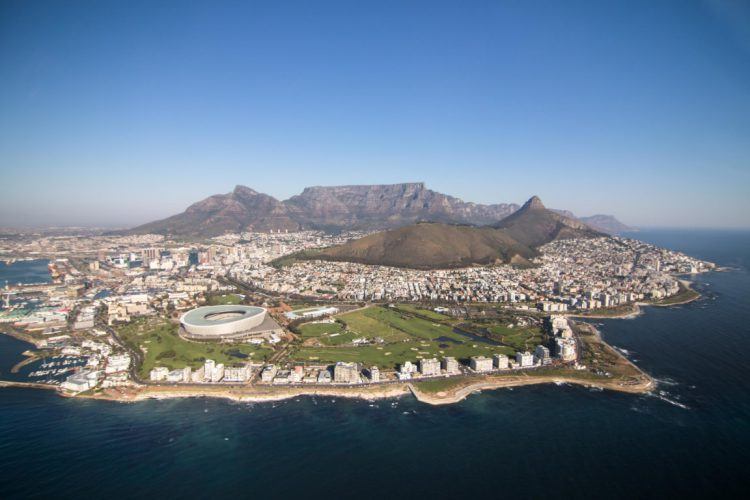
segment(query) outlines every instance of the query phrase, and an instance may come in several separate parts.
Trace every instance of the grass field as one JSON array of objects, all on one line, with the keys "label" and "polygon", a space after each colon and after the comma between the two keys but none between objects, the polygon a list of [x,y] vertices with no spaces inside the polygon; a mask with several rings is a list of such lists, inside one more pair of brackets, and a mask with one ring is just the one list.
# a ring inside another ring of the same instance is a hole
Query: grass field
[{"label": "grass field", "polygon": [[301,325],[299,328],[300,333],[303,338],[319,337],[333,333],[340,333],[344,330],[344,325],[335,321],[334,323],[309,323]]},{"label": "grass field", "polygon": [[242,303],[242,297],[236,294],[226,294],[224,295],[215,295],[208,297],[207,301],[207,305],[236,305]]},{"label": "grass field", "polygon": [[439,359],[445,356],[452,356],[465,362],[473,355],[481,355],[490,356],[495,353],[513,354],[513,350],[503,346],[494,346],[483,344],[465,344],[442,347],[434,342],[402,342],[379,346],[369,345],[357,347],[303,347],[296,350],[292,356],[294,360],[312,363],[322,362],[327,363],[334,363],[338,361],[352,361],[359,362],[369,365],[373,364],[385,369],[396,368],[405,361],[415,362],[422,358],[430,358],[435,357]]},{"label": "grass field", "polygon": [[451,318],[441,315],[440,320],[432,321],[417,317],[402,309],[395,309],[383,307],[372,307],[338,316],[339,320],[345,322],[348,328],[361,336],[369,338],[381,337],[385,342],[408,340],[414,338],[433,341],[437,340],[463,342],[467,340],[467,336],[455,333],[452,326],[443,322]]},{"label": "grass field", "polygon": [[543,333],[539,327],[518,327],[510,328],[506,325],[499,324],[495,324],[487,327],[493,338],[513,348],[518,351],[526,350],[530,350],[543,341]]},{"label": "grass field", "polygon": [[345,330],[343,324],[338,322],[332,323],[313,323],[303,324],[299,329],[303,339],[316,338],[322,344],[328,346],[335,346],[350,343],[359,336],[356,333]]},{"label": "grass field", "polygon": [[265,360],[273,352],[270,348],[245,344],[225,344],[188,342],[177,335],[177,326],[160,317],[149,318],[139,318],[117,329],[119,337],[134,350],[143,352],[143,362],[139,369],[141,377],[147,378],[150,370],[156,366],[165,366],[171,369],[181,368],[187,366],[194,368],[201,366],[206,359],[212,359],[219,363],[229,364],[244,362],[249,360],[258,361]]},{"label": "grass field", "polygon": [[448,378],[438,378],[425,381],[415,382],[414,385],[418,390],[427,393],[434,393],[451,390],[468,384],[470,381],[463,377],[452,377]]},{"label": "grass field", "polygon": [[399,310],[419,315],[431,320],[435,321],[444,322],[452,319],[451,317],[440,313],[438,313],[432,310],[409,304],[399,304],[395,307]]},{"label": "grass field", "polygon": [[658,300],[652,301],[653,305],[660,305],[664,306],[683,303],[689,301],[694,300],[700,296],[700,294],[694,290],[685,286],[681,281],[679,284],[679,289],[678,293],[670,297]]},{"label": "grass field", "polygon": [[389,342],[408,340],[409,336],[404,332],[399,330],[386,321],[382,321],[383,314],[384,309],[380,307],[373,307],[361,310],[350,313],[339,315],[338,319],[344,323],[348,329],[355,332],[361,336],[369,338],[374,338],[379,337]]},{"label": "grass field", "polygon": [[[340,315],[336,318],[345,324],[348,331],[334,337],[327,336],[326,329],[333,325],[302,325],[303,337],[319,335],[324,346],[320,347],[304,346],[296,349],[291,355],[294,360],[315,363],[319,362],[332,363],[339,361],[357,361],[367,365],[374,364],[384,368],[395,368],[406,360],[415,361],[425,358],[452,356],[465,361],[471,356],[480,354],[490,356],[495,353],[514,354],[514,349],[456,332],[451,324],[446,324],[451,320],[448,316],[439,315],[442,322],[427,320],[413,314],[423,315],[421,310],[403,308],[399,305],[398,309],[382,307],[372,307]],[[360,336],[372,340],[377,338],[384,339],[382,344],[357,346],[343,345]]]}]

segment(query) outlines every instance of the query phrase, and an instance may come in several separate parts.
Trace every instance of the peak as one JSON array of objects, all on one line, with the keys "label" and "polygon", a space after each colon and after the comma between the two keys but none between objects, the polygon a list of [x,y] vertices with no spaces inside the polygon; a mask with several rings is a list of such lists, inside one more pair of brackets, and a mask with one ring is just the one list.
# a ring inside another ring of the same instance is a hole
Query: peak
[{"label": "peak", "polygon": [[544,209],[546,208],[538,196],[532,196],[522,207],[521,209]]},{"label": "peak", "polygon": [[233,194],[238,195],[257,195],[258,193],[254,190],[248,187],[242,185],[238,185],[233,189]]}]

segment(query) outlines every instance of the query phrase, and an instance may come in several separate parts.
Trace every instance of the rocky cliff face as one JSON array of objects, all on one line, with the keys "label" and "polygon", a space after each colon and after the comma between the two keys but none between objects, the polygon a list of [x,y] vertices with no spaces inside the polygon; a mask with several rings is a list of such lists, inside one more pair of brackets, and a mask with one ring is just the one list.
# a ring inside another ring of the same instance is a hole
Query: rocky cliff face
[{"label": "rocky cliff face", "polygon": [[[299,194],[283,202],[244,186],[238,186],[230,193],[211,196],[188,207],[185,212],[165,219],[149,223],[120,233],[131,234],[159,234],[188,238],[202,238],[245,231],[265,231],[310,229],[333,230],[375,230],[396,228],[419,222],[434,222],[482,226],[495,224],[519,210],[517,204],[475,204],[428,189],[421,183],[402,183],[404,184],[309,187]],[[573,217],[568,211],[556,211],[564,216]],[[532,205],[538,203],[532,199]]]},{"label": "rocky cliff face", "polygon": [[290,217],[287,207],[281,202],[270,196],[243,186],[238,186],[230,193],[211,196],[188,207],[183,213],[131,229],[126,233],[133,234],[161,234],[189,238],[203,238],[216,236],[227,233],[235,233],[245,231],[298,230],[301,226]]},{"label": "rocky cliff face", "polygon": [[381,229],[397,227],[419,221],[463,223],[481,225],[493,223],[507,216],[519,207],[514,204],[504,204],[484,205],[465,202],[457,198],[428,189],[421,183],[404,183],[389,185],[368,185],[321,187],[310,187],[285,202],[297,220],[307,227],[353,229]]},{"label": "rocky cliff face", "polygon": [[586,238],[599,237],[604,235],[577,219],[566,216],[546,208],[542,202],[537,196],[532,196],[519,210],[492,226],[501,230],[516,241],[531,248],[535,248],[551,241],[559,239]]}]

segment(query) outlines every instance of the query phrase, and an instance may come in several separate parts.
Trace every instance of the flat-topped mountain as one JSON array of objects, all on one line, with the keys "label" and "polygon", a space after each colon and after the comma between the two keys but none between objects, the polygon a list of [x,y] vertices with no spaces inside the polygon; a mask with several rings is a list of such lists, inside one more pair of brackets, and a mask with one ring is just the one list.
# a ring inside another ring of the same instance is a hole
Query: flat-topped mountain
[{"label": "flat-topped mountain", "polygon": [[331,231],[348,230],[377,230],[401,227],[420,222],[437,222],[451,224],[490,225],[502,220],[521,208],[516,204],[479,204],[467,202],[426,188],[422,182],[386,185],[360,185],[305,188],[302,193],[284,201],[239,185],[230,193],[211,196],[190,206],[183,213],[114,234],[160,234],[181,238],[206,238],[228,233],[310,229]]},{"label": "flat-topped mountain", "polygon": [[493,226],[476,227],[431,223],[423,223],[377,233],[337,246],[302,254],[302,258],[426,269],[460,267],[476,264],[491,264],[496,263],[529,264],[529,260],[538,254],[537,247],[558,239],[593,238],[605,235],[576,220],[546,209],[539,198],[535,196],[528,201],[516,212]]},{"label": "flat-topped mountain", "polygon": [[321,186],[305,188],[301,194],[291,198],[285,202],[296,218],[306,227],[329,229],[381,229],[398,227],[419,221],[458,223],[481,225],[492,224],[519,209],[517,204],[496,204],[486,205],[467,202],[426,188],[424,183],[404,183],[402,184],[383,185]]}]

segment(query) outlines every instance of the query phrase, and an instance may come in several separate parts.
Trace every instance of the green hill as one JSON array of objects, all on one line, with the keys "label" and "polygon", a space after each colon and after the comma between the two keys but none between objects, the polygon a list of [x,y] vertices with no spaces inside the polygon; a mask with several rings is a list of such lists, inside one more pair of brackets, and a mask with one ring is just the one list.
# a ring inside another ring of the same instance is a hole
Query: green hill
[{"label": "green hill", "polygon": [[473,264],[511,263],[528,264],[528,260],[536,255],[535,251],[515,241],[503,232],[487,227],[479,228],[475,227],[434,223],[422,223],[397,229],[373,234],[335,247],[330,247],[308,257],[313,258],[422,269],[461,267]]},{"label": "green hill", "polygon": [[521,209],[494,226],[479,227],[436,223],[421,223],[387,231],[372,234],[345,244],[316,251],[308,251],[294,257],[302,259],[315,259],[422,269],[451,268],[479,265],[508,263],[528,266],[532,258],[538,255],[536,247],[557,239],[600,237],[604,235],[576,220],[547,210],[537,197],[533,197]]}]

